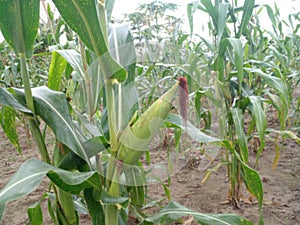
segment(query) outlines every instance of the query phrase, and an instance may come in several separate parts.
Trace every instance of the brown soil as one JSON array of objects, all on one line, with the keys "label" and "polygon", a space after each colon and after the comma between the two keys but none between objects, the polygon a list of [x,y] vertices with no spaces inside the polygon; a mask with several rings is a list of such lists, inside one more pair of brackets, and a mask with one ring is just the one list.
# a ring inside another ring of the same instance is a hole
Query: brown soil
[{"label": "brown soil", "polygon": [[[300,224],[300,146],[295,143],[291,140],[287,140],[285,144],[285,149],[281,151],[280,160],[276,170],[271,169],[275,155],[274,146],[270,141],[261,156],[258,170],[262,178],[264,187],[264,204],[263,208],[265,223],[267,225],[291,225]],[[202,184],[201,182],[205,175],[204,171],[199,170],[198,166],[202,163],[197,158],[193,159],[181,170],[172,177],[170,189],[172,194],[172,200],[176,201],[185,206],[194,210],[205,213],[235,213],[243,216],[257,224],[259,212],[257,202],[253,201],[246,191],[240,209],[236,209],[229,204],[223,204],[226,200],[229,185],[225,167],[221,167],[218,171],[213,173],[206,183]],[[23,155],[18,154],[6,138],[1,129],[0,132],[0,189],[2,189],[9,179],[20,166],[23,162],[32,157],[38,157],[37,149],[35,145],[27,136],[24,127],[20,125],[19,132]],[[38,200],[47,189],[48,182],[46,178],[38,189],[28,196],[16,201],[9,202],[5,210],[2,225],[20,225],[29,224],[29,220],[27,214],[27,208]],[[158,185],[153,185],[149,187],[149,197],[157,199],[165,197],[163,188]],[[42,203],[45,214],[43,224],[48,225],[52,224],[46,208],[47,202]],[[87,225],[91,223],[87,216],[81,216],[81,224]],[[50,138],[47,144],[49,146],[53,146],[54,140]],[[220,159],[216,159],[210,167],[216,166]],[[251,151],[251,158],[253,162],[255,158],[255,153]],[[149,208],[147,211],[153,212],[157,208]]]}]

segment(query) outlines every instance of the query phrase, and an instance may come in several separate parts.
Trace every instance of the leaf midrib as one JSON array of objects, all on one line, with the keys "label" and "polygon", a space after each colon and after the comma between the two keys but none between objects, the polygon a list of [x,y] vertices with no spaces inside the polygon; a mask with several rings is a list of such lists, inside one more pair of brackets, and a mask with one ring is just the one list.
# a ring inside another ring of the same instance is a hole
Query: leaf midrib
[{"label": "leaf midrib", "polygon": [[101,54],[98,49],[97,46],[96,42],[94,38],[93,33],[90,26],[89,25],[88,21],[87,21],[85,16],[84,15],[84,14],[79,6],[76,2],[75,0],[71,0],[75,7],[79,13],[81,17],[88,32],[89,36],[90,39],[95,52],[97,56],[100,56]]}]

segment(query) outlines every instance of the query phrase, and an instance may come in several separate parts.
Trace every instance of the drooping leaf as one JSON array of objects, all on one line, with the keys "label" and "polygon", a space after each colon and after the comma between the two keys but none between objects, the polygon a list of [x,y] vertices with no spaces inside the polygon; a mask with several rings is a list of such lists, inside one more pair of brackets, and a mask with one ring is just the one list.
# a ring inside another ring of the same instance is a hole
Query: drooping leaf
[{"label": "drooping leaf", "polygon": [[262,78],[263,78],[264,82],[275,89],[281,94],[283,98],[282,99],[284,102],[286,106],[288,106],[289,98],[289,93],[287,85],[279,78],[274,76],[272,76],[263,72],[262,70],[258,69],[253,69],[249,71],[256,73]]},{"label": "drooping leaf", "polygon": [[[6,202],[14,200],[29,194],[36,189],[42,180],[46,175],[60,188],[69,193],[74,194],[78,194],[82,190],[86,188],[94,188],[99,189],[101,185],[100,182],[99,177],[96,172],[72,172],[63,170],[42,162],[36,159],[30,159],[23,163],[16,173],[0,192],[0,206],[4,205]],[[3,213],[1,210],[0,213],[0,220]],[[0,210],[5,209],[2,207],[0,207]]]},{"label": "drooping leaf", "polygon": [[[40,87],[34,88],[32,90],[37,115],[41,116],[42,118],[52,130],[58,140],[67,146],[75,153],[87,162],[91,168],[89,157],[88,157],[83,145],[84,139],[83,141],[81,137],[76,130],[69,112],[68,105],[66,98],[64,94],[65,93],[53,91],[48,88],[43,86],[44,87]],[[22,96],[24,96],[23,90],[15,89],[16,93]]]},{"label": "drooping leaf", "polygon": [[262,105],[261,98],[257,96],[249,96],[249,99],[252,105],[252,113],[254,117],[257,131],[259,136],[260,142],[260,146],[258,150],[257,151],[257,157],[256,161],[258,162],[259,157],[265,146],[265,135],[267,126],[267,122],[265,113],[262,107]]},{"label": "drooping leaf", "polygon": [[286,106],[286,101],[284,99],[280,98],[280,96],[269,93],[267,93],[270,98],[272,101],[272,103],[276,109],[278,113],[278,116],[280,124],[280,128],[281,130],[285,130],[286,126],[287,115],[288,113],[288,108]]},{"label": "drooping leaf", "polygon": [[53,90],[55,91],[59,91],[63,73],[66,67],[67,63],[67,62],[58,52],[54,51],[53,53],[52,51],[52,57],[49,71],[48,78],[48,87]]},{"label": "drooping leaf", "polygon": [[221,141],[221,139],[210,136],[202,132],[188,121],[187,122],[187,127],[185,127],[185,126],[180,115],[173,114],[169,114],[166,119],[165,122],[175,125],[183,130],[194,140],[201,143],[208,143],[217,142]]},{"label": "drooping leaf", "polygon": [[2,105],[10,107],[17,110],[25,113],[32,114],[32,112],[22,104],[10,93],[6,90],[4,88],[0,87],[0,105]]},{"label": "drooping leaf", "polygon": [[20,0],[0,0],[0,29],[4,37],[7,42],[14,50],[17,55],[21,54],[25,54],[27,58],[31,58],[33,51],[33,45],[37,34],[39,23],[39,18],[40,0],[26,0],[28,1]]},{"label": "drooping leaf", "polygon": [[235,127],[235,129],[238,141],[239,147],[241,151],[241,156],[242,160],[246,163],[248,163],[248,153],[247,140],[244,131],[244,120],[243,115],[241,110],[236,108],[233,108],[232,111],[232,115]]},{"label": "drooping leaf", "polygon": [[265,146],[265,137],[267,125],[267,122],[266,115],[262,107],[262,103],[260,97],[256,96],[249,96],[249,99],[252,105],[252,113],[254,117],[255,121],[256,128],[259,136],[260,144],[259,148],[257,151],[256,161],[258,162],[258,159],[261,153]]},{"label": "drooping leaf", "polygon": [[293,132],[288,130],[281,131],[269,128],[266,130],[271,133],[276,133],[281,135],[285,137],[293,139],[295,141],[296,141],[297,144],[300,145],[300,137],[297,136],[296,133]]},{"label": "drooping leaf", "polygon": [[52,0],[60,13],[69,26],[77,33],[80,38],[88,48],[95,52],[101,65],[101,69],[107,79],[115,79],[119,82],[123,82],[126,78],[127,75],[126,70],[113,60],[109,53],[108,46],[105,11],[104,7],[100,1],[80,0],[72,0],[68,1]]},{"label": "drooping leaf", "polygon": [[30,222],[30,225],[42,225],[43,221],[42,209],[40,204],[38,203],[40,202],[37,202],[35,203],[31,206],[28,208],[28,214]]},{"label": "drooping leaf", "polygon": [[187,208],[175,202],[171,201],[168,205],[159,212],[145,219],[145,221],[141,224],[145,225],[162,224],[169,224],[177,220],[182,217],[190,215],[194,217],[194,220],[203,225],[232,225],[236,224],[241,225],[253,225],[253,223],[242,217],[234,214],[205,214],[194,211]]},{"label": "drooping leaf", "polygon": [[21,154],[20,143],[19,145],[18,135],[16,129],[16,114],[15,110],[9,107],[2,106],[2,111],[0,108],[0,123],[2,127],[5,134],[10,141],[19,153]]}]

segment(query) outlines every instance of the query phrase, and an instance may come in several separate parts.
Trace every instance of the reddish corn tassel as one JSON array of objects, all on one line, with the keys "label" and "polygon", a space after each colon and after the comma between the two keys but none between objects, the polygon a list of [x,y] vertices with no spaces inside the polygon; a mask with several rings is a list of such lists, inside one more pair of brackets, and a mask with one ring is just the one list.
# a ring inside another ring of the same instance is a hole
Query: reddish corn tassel
[{"label": "reddish corn tassel", "polygon": [[179,85],[180,89],[179,87],[178,93],[180,109],[180,113],[183,119],[185,127],[187,123],[188,99],[188,94],[189,96],[187,81],[186,77],[178,77]]}]

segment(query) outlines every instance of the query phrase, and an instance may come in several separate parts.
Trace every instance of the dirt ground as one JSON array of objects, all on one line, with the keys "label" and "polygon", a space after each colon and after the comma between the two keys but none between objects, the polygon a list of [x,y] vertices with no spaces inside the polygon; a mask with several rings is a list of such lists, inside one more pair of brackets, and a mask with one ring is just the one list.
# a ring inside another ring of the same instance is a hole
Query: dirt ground
[{"label": "dirt ground", "polygon": [[[300,146],[296,144],[293,140],[287,140],[285,144],[285,149],[281,151],[279,163],[276,170],[271,169],[275,155],[274,145],[269,141],[261,156],[258,170],[263,180],[264,192],[264,201],[263,212],[266,225],[291,225],[300,224]],[[200,212],[207,213],[235,213],[243,216],[257,224],[259,212],[257,203],[249,201],[249,194],[245,193],[240,209],[234,209],[230,204],[223,204],[226,200],[229,184],[225,167],[221,167],[218,171],[213,173],[206,183],[202,184],[201,182],[206,173],[198,168],[202,163],[195,158],[172,177],[170,187],[172,199],[187,207]],[[6,138],[0,128],[0,189],[2,189],[9,179],[24,161],[33,157],[38,157],[37,149],[32,140],[27,137],[24,127],[20,126],[18,130],[19,132],[23,155],[18,154]],[[41,184],[39,188],[30,195],[19,200],[9,202],[5,210],[2,225],[20,225],[29,224],[29,220],[27,214],[27,208],[38,200],[47,189],[47,180]],[[158,185],[153,185],[148,188],[150,197],[156,199],[164,197],[164,191],[162,187]],[[45,214],[43,224],[48,225],[53,224],[48,214],[46,206],[47,202],[42,203]],[[92,224],[86,216],[81,216],[81,224],[86,225]],[[53,138],[49,138],[47,145],[52,146],[54,142]],[[219,161],[218,157],[210,167],[216,166]],[[250,157],[253,162],[255,158],[255,153],[251,152]],[[151,208],[147,211],[156,211]]]}]

